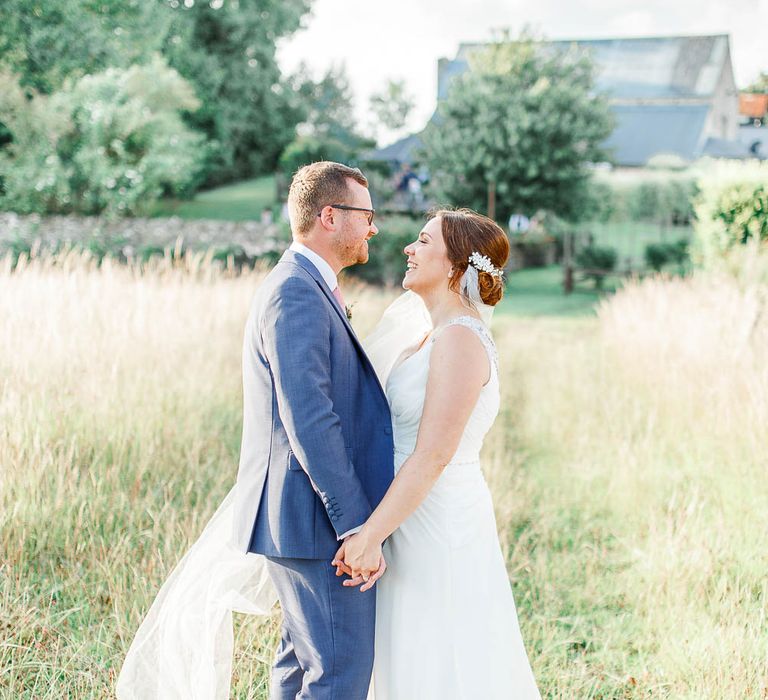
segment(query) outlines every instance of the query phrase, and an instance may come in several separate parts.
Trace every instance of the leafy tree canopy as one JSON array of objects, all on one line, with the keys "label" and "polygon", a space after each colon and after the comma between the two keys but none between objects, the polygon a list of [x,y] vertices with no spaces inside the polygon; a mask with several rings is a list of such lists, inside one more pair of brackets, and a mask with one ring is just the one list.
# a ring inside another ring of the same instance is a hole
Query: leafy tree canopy
[{"label": "leafy tree canopy", "polygon": [[403,80],[389,80],[382,89],[371,96],[369,102],[370,109],[379,125],[390,132],[400,132],[404,127],[414,107],[414,98],[408,92]]},{"label": "leafy tree canopy", "polygon": [[561,51],[524,36],[518,40],[503,39],[474,54],[470,60],[470,69],[454,82],[445,101],[439,105],[437,116],[425,131],[426,157],[439,195],[451,202],[485,211],[489,184],[495,186],[498,218],[505,218],[515,211],[531,215],[540,209],[550,210],[565,218],[578,218],[584,214],[590,162],[605,161],[608,157],[601,145],[613,128],[607,100],[595,91],[593,64],[588,55],[576,49]]},{"label": "leafy tree canopy", "polygon": [[764,94],[768,93],[768,72],[761,72],[758,78],[753,83],[743,90],[742,92]]},{"label": "leafy tree canopy", "polygon": [[[295,32],[309,8],[310,0],[77,0],[1,0],[0,5],[0,56],[3,64],[19,77],[20,86],[46,95],[61,89],[66,78],[75,79],[111,68],[124,68],[136,64],[147,65],[158,52],[191,84],[200,102],[200,109],[183,113],[186,124],[203,132],[212,144],[206,166],[208,184],[254,175],[273,169],[281,152],[293,138],[295,126],[304,116],[297,94],[288,88],[276,62],[276,41]],[[0,125],[0,143],[8,139],[8,131]]]}]

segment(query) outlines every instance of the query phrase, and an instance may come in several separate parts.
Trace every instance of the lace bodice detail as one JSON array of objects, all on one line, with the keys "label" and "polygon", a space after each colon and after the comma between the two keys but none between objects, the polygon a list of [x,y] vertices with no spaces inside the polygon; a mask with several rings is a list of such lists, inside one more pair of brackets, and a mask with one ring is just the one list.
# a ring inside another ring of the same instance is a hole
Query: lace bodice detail
[{"label": "lace bodice detail", "polygon": [[490,369],[490,378],[483,388],[467,423],[458,448],[452,460],[451,464],[477,462],[484,437],[492,425],[499,410],[498,354],[490,332],[485,324],[471,316],[462,316],[451,320],[446,326],[432,333],[420,348],[399,362],[389,375],[386,391],[392,415],[395,450],[402,456],[414,451],[424,405],[431,351],[435,341],[442,331],[450,325],[463,325],[474,331],[482,342],[488,354]]},{"label": "lace bodice detail", "polygon": [[482,321],[470,316],[462,316],[451,320],[445,327],[453,325],[460,325],[465,326],[475,331],[482,342],[489,356],[489,360],[498,374],[498,353],[489,329]]}]

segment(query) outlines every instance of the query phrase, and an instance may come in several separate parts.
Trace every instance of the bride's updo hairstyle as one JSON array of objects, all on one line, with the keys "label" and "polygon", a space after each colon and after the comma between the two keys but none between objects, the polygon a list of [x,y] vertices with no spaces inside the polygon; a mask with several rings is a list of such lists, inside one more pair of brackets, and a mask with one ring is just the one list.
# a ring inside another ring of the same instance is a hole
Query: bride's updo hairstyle
[{"label": "bride's updo hairstyle", "polygon": [[[446,209],[430,211],[428,219],[440,217],[442,234],[447,251],[447,256],[453,267],[453,273],[449,280],[449,289],[460,294],[460,281],[469,264],[469,257],[475,252],[488,257],[496,269],[503,269],[507,262],[510,251],[509,241],[503,229],[493,220],[470,209],[462,208],[453,210]],[[495,305],[502,299],[504,286],[503,278],[478,269],[478,279],[480,295],[484,303],[491,306]]]}]

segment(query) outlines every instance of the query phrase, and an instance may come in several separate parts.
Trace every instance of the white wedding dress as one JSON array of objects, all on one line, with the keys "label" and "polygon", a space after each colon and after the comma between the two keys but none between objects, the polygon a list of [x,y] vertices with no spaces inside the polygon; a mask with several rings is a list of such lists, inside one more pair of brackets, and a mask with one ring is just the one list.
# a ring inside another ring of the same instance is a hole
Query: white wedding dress
[{"label": "white wedding dress", "polygon": [[[490,375],[467,424],[456,453],[422,504],[384,544],[388,570],[377,586],[375,660],[369,700],[527,700],[540,698],[520,634],[513,598],[497,534],[491,497],[479,464],[479,449],[499,410],[499,384],[496,351],[486,325],[469,316],[457,321],[478,333],[490,355]],[[117,700],[228,700],[230,691],[233,650],[232,612],[269,616],[277,597],[261,555],[241,553],[231,545],[234,486],[200,535],[167,578],[132,641],[116,683]],[[417,352],[394,364],[432,328],[424,303],[410,291],[394,301],[363,345],[387,393],[392,413],[396,471],[415,447],[424,400],[433,334]],[[487,321],[492,308],[476,304]]]},{"label": "white wedding dress", "polygon": [[[497,415],[500,402],[496,349],[486,325],[467,315],[451,322],[471,328],[481,339],[489,355],[490,376],[472,412],[455,455],[418,509],[388,539],[383,550],[389,569],[378,584],[374,676],[370,698],[377,700],[524,700],[540,698],[521,637],[513,597],[497,533],[492,499],[478,461],[483,439]],[[415,448],[423,408],[432,346],[437,337],[433,333],[423,346],[390,371],[385,387],[392,414],[396,472]]]}]

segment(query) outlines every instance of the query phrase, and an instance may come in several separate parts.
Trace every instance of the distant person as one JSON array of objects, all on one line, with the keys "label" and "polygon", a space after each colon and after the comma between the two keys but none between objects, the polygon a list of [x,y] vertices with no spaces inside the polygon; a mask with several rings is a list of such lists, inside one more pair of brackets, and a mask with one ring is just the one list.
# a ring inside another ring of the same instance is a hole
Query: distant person
[{"label": "distant person", "polygon": [[415,175],[408,182],[409,207],[413,212],[421,209],[423,205],[423,201],[422,184],[419,178]]},{"label": "distant person", "polygon": [[411,181],[418,180],[418,176],[413,171],[409,164],[404,164],[400,173],[396,189],[398,192],[407,193],[410,191]]},{"label": "distant person", "polygon": [[522,214],[514,213],[509,217],[508,228],[510,235],[519,235],[528,231],[530,227],[530,221],[528,217]]}]

